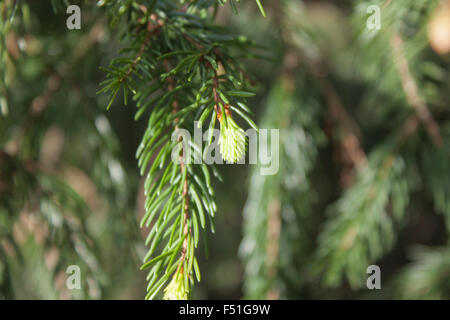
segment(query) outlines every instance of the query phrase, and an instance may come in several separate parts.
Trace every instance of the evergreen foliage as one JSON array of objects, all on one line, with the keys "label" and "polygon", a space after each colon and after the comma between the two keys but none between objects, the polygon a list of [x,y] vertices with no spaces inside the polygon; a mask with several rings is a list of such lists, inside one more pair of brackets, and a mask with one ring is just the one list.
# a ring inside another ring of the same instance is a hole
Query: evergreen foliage
[{"label": "evergreen foliage", "polygon": [[[306,297],[335,297],[334,288],[350,287],[354,293],[366,286],[366,268],[372,264],[380,264],[396,245],[405,228],[422,213],[414,206],[421,201],[432,200],[436,211],[448,222],[448,187],[449,141],[446,133],[448,125],[448,59],[434,54],[429,46],[427,28],[435,10],[444,10],[446,3],[411,1],[354,1],[349,18],[345,19],[342,12],[331,6],[320,7],[303,1],[282,1],[278,8],[279,36],[285,44],[282,80],[273,85],[268,99],[264,127],[279,127],[281,131],[280,146],[280,170],[277,176],[260,176],[257,168],[253,168],[245,214],[244,239],[241,245],[241,255],[246,265],[245,292],[249,298],[298,298],[298,289]],[[423,248],[414,255],[414,261],[397,276],[392,276],[395,290],[389,285],[383,297],[424,298],[448,298],[448,256],[444,248]],[[370,17],[366,9],[376,4],[381,12],[381,28],[368,29],[365,24]],[[293,136],[302,138],[293,143]],[[329,159],[332,149],[334,162]],[[300,132],[292,132],[298,125]],[[321,282],[320,289],[313,285]],[[356,94],[352,87],[360,88]],[[425,214],[433,215],[429,208]]]},{"label": "evergreen foliage", "polygon": [[[244,184],[245,169],[234,165],[229,170],[207,160],[219,154],[219,163],[234,164],[246,158],[246,128],[279,129],[279,141],[268,141],[279,148],[279,171],[273,175],[261,175],[262,163],[249,167],[248,195],[243,211],[243,224],[239,255],[243,264],[243,297],[255,299],[300,298],[450,298],[450,167],[449,54],[445,43],[446,17],[450,17],[450,0],[381,0],[327,1],[149,0],[49,1],[3,0],[0,9],[0,298],[32,297],[45,298],[120,298],[136,289],[138,298],[195,299],[195,288],[203,286],[206,278],[215,279],[207,261],[209,232],[223,229],[226,223],[240,225],[230,214],[239,204],[241,189],[232,186]],[[373,264],[381,265],[383,290],[366,291],[367,267]],[[67,266],[79,265],[82,275],[81,290],[68,291],[65,284]],[[67,7],[74,3],[82,8],[82,29],[66,29]],[[228,234],[222,238],[214,236],[214,243],[240,239],[241,234]],[[380,9],[380,27],[373,27],[373,12],[367,8]],[[196,129],[202,129],[202,139],[196,139]],[[139,264],[147,279],[139,279]],[[218,212],[224,220],[216,226]]]},{"label": "evergreen foliage", "polygon": [[[209,129],[214,129],[217,118],[220,122],[220,150],[224,160],[230,163],[238,162],[245,154],[245,133],[236,123],[231,115],[234,111],[254,127],[245,99],[254,95],[246,90],[247,80],[240,62],[243,58],[255,58],[249,50],[254,44],[243,36],[237,37],[212,24],[213,18],[209,16],[207,9],[218,6],[214,1],[189,2],[180,7],[179,1],[150,1],[144,5],[128,1],[124,3],[109,1],[105,5],[111,4],[111,12],[118,11],[139,23],[130,25],[123,39],[130,43],[123,55],[113,60],[107,71],[108,80],[104,81],[100,92],[107,91],[110,96],[109,107],[122,87],[125,105],[130,91],[138,109],[135,117],[136,121],[149,109],[151,113],[145,133],[136,153],[141,174],[146,174],[145,187],[145,213],[141,220],[140,227],[153,225],[145,242],[149,249],[144,258],[142,269],[150,268],[148,274],[147,298],[152,299],[172,277],[172,282],[165,290],[165,298],[188,298],[194,281],[193,273],[200,282],[200,272],[195,253],[202,232],[208,220],[212,233],[214,229],[213,219],[217,209],[211,184],[210,170],[205,163],[196,164],[195,158],[204,159],[203,146],[192,143],[193,151],[191,155],[187,150],[191,145],[182,147],[183,142],[176,131],[181,128],[192,131],[195,123],[199,127],[209,122]],[[205,151],[213,140],[211,135]],[[212,167],[213,173],[217,176],[217,171]]]}]

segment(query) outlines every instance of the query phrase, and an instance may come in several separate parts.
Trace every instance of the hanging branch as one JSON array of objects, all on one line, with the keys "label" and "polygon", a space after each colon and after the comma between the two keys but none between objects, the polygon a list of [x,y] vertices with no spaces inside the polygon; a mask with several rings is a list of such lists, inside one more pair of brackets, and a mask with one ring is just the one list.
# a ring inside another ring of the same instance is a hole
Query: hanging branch
[{"label": "hanging branch", "polygon": [[134,17],[127,35],[130,47],[123,51],[125,55],[113,60],[106,70],[108,79],[103,82],[101,92],[109,92],[108,109],[123,87],[124,103],[128,102],[128,93],[131,92],[138,108],[135,119],[139,119],[149,111],[148,125],[136,154],[141,174],[147,174],[144,187],[146,198],[144,215],[141,220],[141,227],[151,227],[145,242],[149,247],[141,269],[148,269],[147,299],[153,299],[172,278],[164,290],[164,299],[185,299],[190,298],[194,272],[200,282],[200,273],[195,253],[201,232],[205,237],[207,219],[212,232],[214,232],[213,218],[217,210],[210,178],[210,170],[220,178],[214,166],[194,161],[203,158],[204,152],[211,145],[213,136],[209,138],[205,147],[183,136],[183,132],[193,133],[195,120],[200,128],[209,119],[209,129],[214,129],[217,118],[220,123],[220,136],[218,142],[223,159],[234,164],[245,155],[245,134],[232,117],[231,108],[251,126],[257,128],[250,116],[251,112],[244,101],[255,94],[246,90],[246,77],[237,59],[239,55],[252,56],[248,50],[256,45],[243,37],[236,37],[226,33],[218,27],[210,25],[204,18],[210,5],[193,2],[180,6],[179,1],[149,1],[147,5],[130,3],[127,14]]}]

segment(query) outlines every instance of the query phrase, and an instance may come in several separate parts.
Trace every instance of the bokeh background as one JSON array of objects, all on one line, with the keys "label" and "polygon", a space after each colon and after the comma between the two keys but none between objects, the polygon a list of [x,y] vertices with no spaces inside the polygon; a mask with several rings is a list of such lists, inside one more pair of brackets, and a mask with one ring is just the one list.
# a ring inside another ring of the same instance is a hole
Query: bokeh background
[{"label": "bokeh background", "polygon": [[[262,1],[268,18],[263,18],[254,1],[242,1],[235,16],[228,5],[220,6],[216,22],[265,46],[263,58],[243,61],[256,86],[257,95],[250,102],[260,128],[280,128],[280,170],[276,176],[260,176],[258,166],[240,165],[219,166],[224,182],[214,181],[217,198],[216,234],[209,236],[209,258],[199,249],[202,282],[194,288],[194,299],[271,299],[450,298],[450,249],[448,239],[450,228],[450,139],[449,78],[450,5],[449,1],[318,1]],[[64,1],[23,1],[5,0],[0,3],[2,52],[1,69],[2,74],[0,128],[0,299],[143,299],[146,287],[145,272],[139,270],[145,250],[143,240],[148,231],[139,229],[138,222],[144,211],[143,181],[139,174],[134,154],[145,129],[146,119],[135,122],[133,102],[125,106],[120,96],[106,112],[107,96],[96,94],[106,74],[98,67],[107,66],[123,46],[120,35],[126,25],[119,20],[113,27],[109,16],[92,1],[70,1],[82,8],[82,30],[67,30]],[[80,265],[83,277],[83,290],[70,291],[65,287],[67,265]],[[382,267],[382,290],[366,289],[366,267],[372,263]],[[374,14],[366,9],[372,4],[381,9],[380,29],[367,27]]]}]

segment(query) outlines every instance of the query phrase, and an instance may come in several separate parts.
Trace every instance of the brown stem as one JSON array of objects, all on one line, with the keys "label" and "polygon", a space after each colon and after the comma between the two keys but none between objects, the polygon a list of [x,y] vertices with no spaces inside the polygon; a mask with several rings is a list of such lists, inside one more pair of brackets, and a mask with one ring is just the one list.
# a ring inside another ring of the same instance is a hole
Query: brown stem
[{"label": "brown stem", "polygon": [[403,43],[403,39],[398,33],[394,32],[391,38],[391,46],[394,57],[394,63],[401,81],[402,87],[407,99],[407,102],[415,109],[417,116],[424,126],[433,143],[437,146],[441,146],[443,143],[443,139],[440,133],[439,127],[433,118],[433,117],[426,104],[419,94],[417,86],[410,71],[409,65],[404,53]]},{"label": "brown stem", "polygon": [[328,78],[327,73],[323,66],[319,66],[312,63],[308,63],[311,72],[316,78],[321,89],[325,96],[331,117],[340,124],[343,130],[343,135],[340,147],[342,154],[344,165],[341,174],[341,181],[344,188],[352,184],[354,176],[354,168],[358,168],[367,165],[367,157],[360,143],[362,138],[362,134],[358,126],[346,109],[336,89]]},{"label": "brown stem", "polygon": [[151,36],[158,33],[164,24],[155,14],[151,14],[151,20],[148,22],[147,27],[147,32],[146,37],[141,45],[139,50],[135,57],[135,58],[124,76],[120,79],[120,82],[124,82],[132,73],[135,69],[137,65],[142,58],[142,56],[144,53],[145,49],[151,38]]},{"label": "brown stem", "polygon": [[[267,235],[266,259],[267,275],[268,279],[271,280],[275,279],[277,272],[277,266],[279,251],[279,241],[281,229],[281,219],[280,215],[281,205],[279,200],[277,199],[269,203],[268,208]],[[277,289],[272,287],[268,290],[267,295],[267,299],[278,299],[279,293]]]},{"label": "brown stem", "polygon": [[347,111],[336,89],[328,78],[328,71],[323,61],[319,59],[317,61],[313,61],[305,57],[300,55],[296,52],[288,52],[285,57],[285,68],[287,73],[290,74],[297,68],[300,63],[304,66],[307,67],[312,76],[316,78],[321,89],[326,99],[331,117],[341,125],[344,131],[344,141],[342,146],[349,157],[354,166],[363,165],[367,163],[367,158],[360,144],[360,140],[362,139],[362,134],[357,124],[352,117]]},{"label": "brown stem", "polygon": [[[188,239],[187,234],[191,232],[191,231],[188,225],[189,213],[189,203],[188,186],[188,182],[187,177],[184,182],[182,196],[185,203],[183,209],[184,220],[183,233],[185,237],[182,245],[181,258],[181,262],[177,269],[176,274],[179,272],[183,272],[183,266],[186,259],[187,250],[188,244]],[[186,170],[184,161],[183,160],[184,152],[183,150],[179,157],[180,165],[180,171],[182,175],[185,169]],[[172,113],[175,114],[179,111],[179,104],[176,98],[175,94],[172,106]],[[174,90],[175,86],[175,81],[172,77],[168,77],[168,90],[170,91]],[[166,59],[163,62],[166,72],[169,72],[171,68],[169,63]],[[175,125],[175,130],[179,129],[178,128],[179,119],[175,117],[174,121]]]},{"label": "brown stem", "polygon": [[221,101],[221,99],[219,96],[217,92],[218,86],[219,88],[219,83],[217,75],[217,73],[214,69],[213,90],[214,99],[215,103],[214,108],[217,114],[217,117],[220,121],[220,108],[219,110],[218,105]]}]

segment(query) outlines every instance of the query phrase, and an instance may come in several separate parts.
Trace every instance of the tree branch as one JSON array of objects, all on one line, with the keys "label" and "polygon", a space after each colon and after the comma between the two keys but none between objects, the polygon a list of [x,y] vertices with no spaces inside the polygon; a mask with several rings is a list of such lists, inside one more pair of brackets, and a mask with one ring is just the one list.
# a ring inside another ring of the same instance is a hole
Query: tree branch
[{"label": "tree branch", "polygon": [[408,62],[404,54],[403,41],[402,37],[398,33],[394,32],[390,40],[393,55],[394,59],[394,63],[401,81],[402,86],[408,102],[415,110],[418,117],[425,127],[426,130],[431,139],[436,146],[441,146],[443,143],[443,139],[440,133],[439,127],[433,118],[427,106],[422,98],[420,97],[417,86],[410,71]]}]

